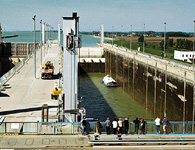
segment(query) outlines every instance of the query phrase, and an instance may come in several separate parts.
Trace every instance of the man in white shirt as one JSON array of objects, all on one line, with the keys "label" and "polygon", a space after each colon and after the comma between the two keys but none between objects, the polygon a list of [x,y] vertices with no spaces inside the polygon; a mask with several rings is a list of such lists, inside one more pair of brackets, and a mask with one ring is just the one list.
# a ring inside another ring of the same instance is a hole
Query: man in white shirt
[{"label": "man in white shirt", "polygon": [[156,126],[156,131],[158,135],[160,132],[160,118],[158,116],[155,120]]}]

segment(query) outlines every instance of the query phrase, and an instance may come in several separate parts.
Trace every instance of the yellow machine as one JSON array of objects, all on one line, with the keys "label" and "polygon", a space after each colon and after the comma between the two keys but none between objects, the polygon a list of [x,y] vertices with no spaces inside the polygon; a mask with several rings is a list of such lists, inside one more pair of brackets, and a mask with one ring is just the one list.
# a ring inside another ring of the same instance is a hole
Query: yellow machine
[{"label": "yellow machine", "polygon": [[48,62],[44,64],[46,65],[42,67],[41,74],[41,78],[44,79],[53,78],[54,68],[53,63],[50,62],[52,61],[46,61]]},{"label": "yellow machine", "polygon": [[61,89],[56,87],[57,88],[53,88],[52,90],[51,99],[56,98],[54,99],[58,99],[59,95],[60,93],[61,95]]}]

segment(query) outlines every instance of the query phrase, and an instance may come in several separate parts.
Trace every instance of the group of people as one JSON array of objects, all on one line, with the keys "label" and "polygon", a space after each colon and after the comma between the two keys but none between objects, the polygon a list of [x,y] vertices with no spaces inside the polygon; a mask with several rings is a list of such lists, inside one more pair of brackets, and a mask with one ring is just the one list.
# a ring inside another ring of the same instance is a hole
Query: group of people
[{"label": "group of people", "polygon": [[[160,127],[161,121],[159,117],[158,116],[155,120],[156,128],[156,133],[159,134],[160,134]],[[164,134],[167,134],[167,129],[168,121],[166,117],[165,116],[162,122],[163,124],[163,128]]]},{"label": "group of people", "polygon": [[142,134],[145,134],[145,125],[146,123],[143,117],[141,120],[137,120],[139,119],[137,117],[134,121],[133,119],[133,123],[135,124],[135,133],[138,134],[139,126],[140,123]]},{"label": "group of people", "polygon": [[[137,117],[133,122],[135,125],[135,133],[138,134],[139,126],[140,123],[142,134],[145,134],[145,127],[146,123],[143,118],[140,120],[139,121]],[[156,133],[159,134],[160,134],[160,127],[161,121],[159,117],[158,116],[155,120],[156,128]],[[167,118],[165,116],[163,120],[163,122],[162,120],[164,134],[167,134],[167,127],[168,123],[169,123]]]},{"label": "group of people", "polygon": [[[128,134],[129,128],[129,121],[127,117],[123,122],[121,118],[119,118],[118,122],[116,118],[111,122],[109,116],[105,122],[106,133],[109,134],[111,134],[111,128],[113,128],[113,134]],[[139,128],[139,126],[141,126],[141,130],[142,134],[145,134],[145,128],[146,122],[143,117],[140,121],[137,117],[133,122],[135,125],[135,133],[138,134]],[[155,119],[156,129],[157,134],[161,133],[160,132],[160,127],[161,121],[159,117],[158,117]],[[163,124],[163,130],[165,135],[167,133],[167,129],[168,121],[166,117],[165,116],[162,122]],[[86,130],[87,122],[85,118],[85,116],[82,121],[82,133],[83,135],[86,134]],[[102,126],[99,120],[97,118],[95,124],[96,129],[96,133],[100,133],[100,129]]]},{"label": "group of people", "polygon": [[[128,118],[125,118],[124,123],[120,117],[118,122],[117,120],[116,117],[112,123],[113,129],[113,134],[123,134],[123,127],[124,129],[124,134],[127,134],[129,129],[129,123]],[[111,133],[111,122],[109,118],[109,116],[105,122],[106,129],[106,133],[109,134]]]}]

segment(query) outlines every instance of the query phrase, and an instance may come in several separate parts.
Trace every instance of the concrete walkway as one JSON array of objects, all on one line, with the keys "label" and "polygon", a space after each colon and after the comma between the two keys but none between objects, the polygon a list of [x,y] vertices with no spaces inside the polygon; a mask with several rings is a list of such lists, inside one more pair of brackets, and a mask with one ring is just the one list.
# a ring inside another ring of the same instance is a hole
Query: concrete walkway
[{"label": "concrete walkway", "polygon": [[[6,117],[4,121],[6,122],[11,121],[20,122],[29,120],[30,121],[38,121],[36,120],[42,121],[40,120],[41,114],[41,109],[43,104],[48,104],[48,106],[53,106],[53,107],[50,111],[49,115],[56,115],[57,105],[58,107],[58,101],[56,100],[51,100],[52,87],[53,88],[54,87],[54,83],[57,82],[58,84],[58,77],[57,75],[59,71],[58,62],[58,52],[61,47],[57,43],[57,41],[53,41],[53,45],[52,43],[51,46],[43,59],[45,65],[45,62],[49,60],[54,64],[55,68],[54,73],[55,77],[54,79],[46,80],[41,79],[40,69],[41,70],[40,50],[37,51],[36,60],[37,64],[36,65],[37,75],[35,80],[34,65],[34,59],[33,57],[21,68],[19,72],[18,72],[4,85],[6,90],[1,92],[3,96],[0,97],[0,116],[2,116]],[[44,50],[42,50],[42,56],[44,56]],[[33,117],[35,119],[29,119],[29,118],[29,117]],[[28,118],[27,120],[26,120],[26,116]],[[38,119],[35,118],[37,117]]]},{"label": "concrete walkway", "polygon": [[195,145],[179,145],[181,144],[167,145],[151,144],[152,145],[136,144],[130,144],[132,145],[125,144],[109,146],[110,145],[105,145],[95,146],[88,144],[88,140],[92,138],[92,135],[85,136],[81,135],[24,135],[6,136],[2,136],[1,134],[0,139],[0,148],[3,149],[59,149],[82,149],[103,149],[117,149],[115,150],[122,149],[136,149],[140,150],[147,149],[153,149],[151,150],[157,149],[164,150],[164,149],[168,150],[181,149],[195,149]]},{"label": "concrete walkway", "polygon": [[51,135],[20,135],[16,136],[0,136],[0,148],[22,148],[57,148],[78,147],[87,147],[91,146],[88,144],[88,136],[76,135],[57,135],[59,136]]}]

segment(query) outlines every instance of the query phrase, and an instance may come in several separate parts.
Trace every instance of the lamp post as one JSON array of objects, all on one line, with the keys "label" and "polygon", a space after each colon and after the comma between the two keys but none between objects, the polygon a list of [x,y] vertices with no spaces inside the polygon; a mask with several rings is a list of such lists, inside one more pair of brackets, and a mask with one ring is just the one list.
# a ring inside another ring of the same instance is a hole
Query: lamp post
[{"label": "lamp post", "polygon": [[194,21],[194,29],[193,42],[193,72],[194,70],[194,52],[195,40],[195,19]]},{"label": "lamp post", "polygon": [[46,27],[46,22],[44,22],[44,45],[46,42],[46,28],[45,25]]},{"label": "lamp post", "polygon": [[47,45],[46,54],[48,53],[48,41],[49,37],[48,28],[49,24],[46,24],[47,30],[46,28],[47,32],[47,36],[46,45]]},{"label": "lamp post", "polygon": [[45,41],[47,41],[49,37],[48,34],[48,28],[49,24],[46,24],[47,30],[46,28],[47,32],[47,40]]},{"label": "lamp post", "polygon": [[52,31],[51,32],[51,40],[52,38],[53,29],[55,28],[51,27]]},{"label": "lamp post", "polygon": [[133,36],[132,31],[132,24],[131,27],[131,32],[130,37],[131,35],[130,44],[130,50],[132,50],[132,34]]},{"label": "lamp post", "polygon": [[40,31],[40,42],[41,54],[41,66],[42,64],[42,20],[40,20],[40,28],[41,26]]},{"label": "lamp post", "polygon": [[[192,120],[194,123],[195,111],[195,82],[194,84],[195,80],[195,75],[194,73],[194,77],[193,88],[193,116]],[[195,40],[195,19],[194,21],[194,29],[193,42],[193,74],[194,72],[194,54]],[[194,126],[192,126],[192,134],[194,131]]]},{"label": "lamp post", "polygon": [[[121,48],[123,46],[123,38],[122,38],[123,37],[123,34],[121,34]],[[123,25],[121,27],[123,28]],[[122,33],[122,32],[121,32]]]},{"label": "lamp post", "polygon": [[44,46],[43,44],[44,54],[44,58],[45,56],[45,44],[46,38],[45,25],[46,23],[44,21],[43,26],[43,42]]},{"label": "lamp post", "polygon": [[113,27],[115,26],[112,26],[112,46],[113,44]]},{"label": "lamp post", "polygon": [[144,29],[143,42],[143,54],[145,50],[145,23],[144,25]]},{"label": "lamp post", "polygon": [[49,39],[51,39],[51,25],[49,25]]},{"label": "lamp post", "polygon": [[165,52],[166,40],[166,22],[164,22],[165,27],[164,36],[164,59],[165,57]]},{"label": "lamp post", "polygon": [[36,31],[35,33],[36,27],[36,21],[35,20],[36,16],[35,14],[33,18],[32,18],[34,21],[34,67],[35,79],[36,77],[36,47],[35,49],[36,43]]}]

